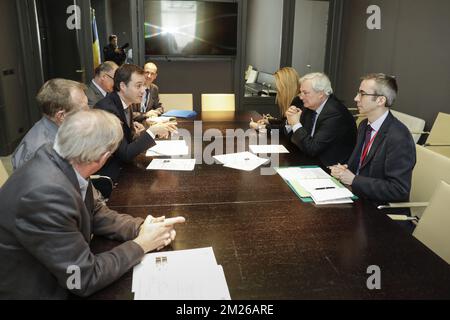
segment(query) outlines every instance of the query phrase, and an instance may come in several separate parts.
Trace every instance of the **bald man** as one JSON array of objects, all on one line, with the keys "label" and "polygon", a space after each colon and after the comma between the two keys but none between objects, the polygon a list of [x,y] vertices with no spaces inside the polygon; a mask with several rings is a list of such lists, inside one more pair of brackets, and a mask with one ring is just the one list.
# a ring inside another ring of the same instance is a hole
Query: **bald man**
[{"label": "bald man", "polygon": [[163,108],[159,100],[159,90],[158,86],[153,83],[157,76],[157,67],[153,62],[149,62],[144,65],[145,79],[145,84],[146,90],[143,97],[140,105],[133,105],[133,115],[134,121],[143,122],[148,118],[158,116],[164,112]]}]

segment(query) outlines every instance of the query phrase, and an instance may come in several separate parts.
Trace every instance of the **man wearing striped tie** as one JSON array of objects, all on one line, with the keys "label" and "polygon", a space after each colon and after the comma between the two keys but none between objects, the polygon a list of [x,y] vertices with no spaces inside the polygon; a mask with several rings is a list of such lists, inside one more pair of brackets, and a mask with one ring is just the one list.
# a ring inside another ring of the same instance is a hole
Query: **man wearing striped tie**
[{"label": "man wearing striped tie", "polygon": [[384,74],[370,74],[363,77],[355,99],[360,114],[367,117],[359,126],[356,146],[346,166],[339,164],[331,167],[331,174],[345,184],[350,185],[354,193],[359,196],[377,202],[399,202],[408,201],[411,187],[412,171],[415,165],[416,160],[415,145],[411,134],[405,125],[393,116],[389,110],[395,100],[398,89],[395,78]]}]

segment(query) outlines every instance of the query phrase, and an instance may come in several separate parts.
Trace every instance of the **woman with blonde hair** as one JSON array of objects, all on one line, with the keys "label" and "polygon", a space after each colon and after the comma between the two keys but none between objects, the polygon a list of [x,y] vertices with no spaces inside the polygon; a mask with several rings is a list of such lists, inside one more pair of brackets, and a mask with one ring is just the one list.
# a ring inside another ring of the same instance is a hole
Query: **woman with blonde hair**
[{"label": "woman with blonde hair", "polygon": [[254,123],[253,118],[250,123],[250,127],[256,129],[262,129],[268,126],[279,126],[286,121],[285,112],[288,110],[290,106],[295,106],[299,108],[303,108],[303,103],[299,96],[300,92],[300,78],[296,70],[291,67],[283,67],[274,73],[277,91],[276,102],[279,107],[281,119],[274,118],[269,115],[264,115],[263,118]]}]

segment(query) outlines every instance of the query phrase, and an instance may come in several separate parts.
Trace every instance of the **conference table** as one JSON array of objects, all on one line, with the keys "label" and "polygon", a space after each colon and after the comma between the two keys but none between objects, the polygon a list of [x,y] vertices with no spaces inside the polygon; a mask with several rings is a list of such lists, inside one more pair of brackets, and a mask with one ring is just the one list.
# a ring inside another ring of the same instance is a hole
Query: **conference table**
[{"label": "conference table", "polygon": [[[351,204],[327,205],[323,206],[302,202],[278,174],[262,175],[260,168],[249,172],[232,169],[219,164],[206,164],[200,157],[194,171],[154,171],[145,169],[152,159],[141,155],[135,163],[124,166],[117,186],[113,191],[108,206],[120,212],[143,218],[147,215],[171,217],[181,215],[186,218],[186,222],[176,226],[177,234],[175,241],[163,250],[179,250],[212,247],[218,264],[223,268],[232,300],[262,299],[266,300],[289,299],[450,299],[450,268],[448,264],[368,201],[358,200]],[[248,129],[249,118],[259,119],[256,112],[201,113],[195,123],[191,119],[179,122],[179,127],[191,132],[202,130],[190,140],[192,156],[195,150],[208,150],[212,142],[224,145],[231,134],[227,129]],[[131,290],[132,274],[132,269],[114,283],[89,298],[93,299],[134,299]],[[319,160],[307,157],[281,135],[279,140],[291,153],[279,155],[279,166],[296,166],[317,164]],[[96,253],[109,250],[119,243],[94,236],[91,249]],[[377,289],[370,286],[374,268],[378,268],[381,288]],[[208,131],[218,134],[213,140],[202,135]],[[241,151],[236,144],[235,151]],[[261,135],[254,131],[249,134]]]}]

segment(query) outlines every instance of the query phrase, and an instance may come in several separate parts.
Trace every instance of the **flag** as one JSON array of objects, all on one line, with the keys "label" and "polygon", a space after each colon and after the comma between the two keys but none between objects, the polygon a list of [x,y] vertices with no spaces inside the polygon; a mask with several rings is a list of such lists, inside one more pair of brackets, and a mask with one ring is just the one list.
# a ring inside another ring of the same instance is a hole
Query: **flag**
[{"label": "flag", "polygon": [[93,41],[92,45],[93,57],[93,63],[94,69],[99,65],[101,64],[100,50],[100,46],[98,37],[97,26],[95,16],[95,10],[91,8],[92,22],[92,35]]}]

